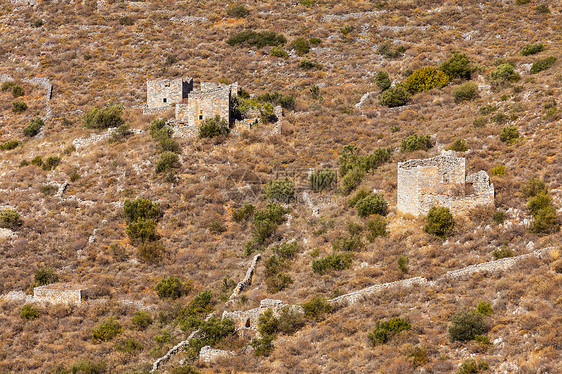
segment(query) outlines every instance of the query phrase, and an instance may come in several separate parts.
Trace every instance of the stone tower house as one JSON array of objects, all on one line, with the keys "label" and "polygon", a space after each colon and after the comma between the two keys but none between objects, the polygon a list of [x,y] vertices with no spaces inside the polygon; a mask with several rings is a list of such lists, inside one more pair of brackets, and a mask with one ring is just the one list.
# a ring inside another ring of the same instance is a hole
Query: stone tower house
[{"label": "stone tower house", "polygon": [[145,114],[153,114],[151,113],[146,113],[147,111],[153,112],[164,111],[170,108],[175,104],[180,103],[183,99],[187,99],[190,92],[193,91],[193,78],[177,78],[179,79],[169,80],[167,79],[147,81],[147,103],[145,109]]},{"label": "stone tower house", "polygon": [[431,207],[436,206],[448,207],[452,212],[462,212],[479,205],[494,206],[494,186],[490,182],[488,175],[483,170],[465,177],[465,158],[444,154],[439,156],[427,159],[414,159],[398,163],[397,211],[416,215],[426,215]]}]

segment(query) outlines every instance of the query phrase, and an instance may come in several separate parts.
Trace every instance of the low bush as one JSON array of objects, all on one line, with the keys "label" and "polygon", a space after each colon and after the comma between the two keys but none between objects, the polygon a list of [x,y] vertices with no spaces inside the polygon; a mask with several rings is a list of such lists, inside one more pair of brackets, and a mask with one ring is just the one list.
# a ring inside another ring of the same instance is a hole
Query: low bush
[{"label": "low bush", "polygon": [[156,221],[153,219],[146,219],[142,218],[136,220],[129,223],[126,229],[127,234],[132,243],[138,244],[156,241],[159,237],[156,231]]},{"label": "low bush", "polygon": [[319,296],[316,296],[307,302],[306,302],[301,305],[304,313],[304,316],[309,319],[318,319],[332,311],[331,305],[324,299]]},{"label": "low bush", "polygon": [[27,111],[28,106],[24,101],[20,100],[16,100],[12,102],[12,112],[18,114],[23,113],[26,109]]},{"label": "low bush", "polygon": [[252,203],[248,203],[237,209],[233,209],[232,213],[232,217],[235,222],[240,223],[249,220],[254,213],[255,211],[255,207]]},{"label": "low bush", "polygon": [[477,374],[482,373],[488,370],[488,366],[487,362],[483,361],[477,361],[470,359],[465,361],[461,364],[461,365],[457,373],[458,374]]},{"label": "low bush", "polygon": [[444,72],[431,67],[425,67],[415,71],[404,81],[403,85],[406,90],[411,94],[415,94],[421,92],[427,91],[434,88],[439,88],[447,85],[449,81],[449,77]]},{"label": "low bush", "polygon": [[286,39],[283,34],[278,34],[272,31],[268,31],[256,32],[252,30],[246,30],[232,36],[227,40],[227,44],[232,46],[241,45],[253,46],[258,48],[262,48],[266,46],[274,46],[283,45],[286,43]]},{"label": "low bush", "polygon": [[351,235],[335,241],[332,246],[335,251],[359,251],[363,249],[364,245],[359,235]]},{"label": "low bush", "polygon": [[536,13],[543,14],[550,14],[551,12],[549,6],[545,4],[538,4],[534,9]]},{"label": "low bush", "polygon": [[116,130],[112,132],[110,137],[109,139],[109,143],[118,143],[123,141],[129,136],[132,134],[129,125],[125,124],[121,124]]},{"label": "low bush", "polygon": [[29,304],[24,304],[20,311],[20,316],[22,319],[31,320],[35,319],[39,316],[39,312],[36,308]]},{"label": "low bush", "polygon": [[277,203],[268,203],[265,208],[254,213],[254,218],[253,220],[254,228],[252,232],[253,237],[256,244],[263,244],[274,235],[278,226],[286,220],[286,216],[287,210]]},{"label": "low bush", "polygon": [[120,323],[113,317],[108,317],[95,327],[91,334],[92,341],[95,343],[111,340],[117,336],[121,333],[123,329]]},{"label": "low bush", "polygon": [[475,67],[471,65],[469,60],[465,53],[452,52],[452,56],[447,60],[441,63],[438,69],[442,71],[451,79],[470,79],[471,75],[476,69]]},{"label": "low bush", "polygon": [[437,206],[433,206],[429,211],[426,218],[426,225],[424,226],[424,230],[429,233],[437,236],[444,239],[453,232],[454,224],[454,220],[449,208]]},{"label": "low bush", "polygon": [[321,44],[321,39],[317,37],[313,37],[309,39],[310,44],[316,46],[320,44]]},{"label": "low bush", "polygon": [[447,146],[447,150],[452,150],[456,152],[465,152],[470,148],[467,144],[465,140],[463,139],[457,138],[448,148]]},{"label": "low bush", "polygon": [[388,73],[384,72],[385,71],[380,71],[376,73],[374,81],[377,86],[381,91],[385,91],[391,87],[391,82]]},{"label": "low bush", "polygon": [[273,352],[274,348],[273,341],[274,337],[269,335],[265,335],[260,338],[255,338],[250,342],[250,346],[254,349],[255,356],[269,356]]},{"label": "low bush", "polygon": [[25,93],[22,87],[17,84],[16,84],[12,86],[11,91],[13,98],[24,96]]},{"label": "low bush", "polygon": [[380,94],[379,99],[380,104],[391,108],[406,105],[409,100],[411,96],[405,88],[400,85],[398,85],[393,88],[389,88]]},{"label": "low bush", "polygon": [[123,106],[118,104],[114,105],[107,104],[103,107],[99,108],[93,108],[89,110],[84,114],[83,119],[83,123],[86,128],[97,129],[117,128],[125,123],[122,117],[123,110]]},{"label": "low bush", "polygon": [[386,220],[381,216],[377,216],[373,218],[368,220],[366,226],[367,233],[366,237],[369,242],[373,242],[377,237],[381,236],[385,236],[388,234],[386,228]]},{"label": "low bush", "polygon": [[295,192],[294,185],[293,181],[288,178],[281,179],[269,180],[267,185],[264,188],[264,192],[268,199],[277,201],[287,203],[293,200],[295,196]]},{"label": "low bush", "polygon": [[179,157],[176,153],[169,151],[164,151],[160,156],[160,157],[156,163],[155,168],[155,172],[158,174],[172,169],[176,169],[180,167]]},{"label": "low bush", "polygon": [[315,61],[307,60],[306,59],[301,61],[300,60],[299,67],[305,70],[318,70],[322,69],[323,65]]},{"label": "low bush", "polygon": [[125,26],[130,26],[134,25],[135,22],[133,18],[126,16],[122,16],[124,17],[120,17],[119,20],[120,25]]},{"label": "low bush", "polygon": [[279,320],[274,316],[271,308],[267,308],[258,318],[258,331],[263,335],[269,335],[274,336],[277,334],[279,325]]},{"label": "low bush", "polygon": [[205,319],[213,310],[214,304],[211,290],[207,290],[198,293],[188,304],[188,305],[180,309],[174,316],[179,323],[182,330],[197,329]]},{"label": "low bush", "polygon": [[419,150],[429,150],[433,146],[430,139],[430,135],[423,135],[413,134],[402,140],[401,147],[402,152],[409,152]]},{"label": "low bush", "polygon": [[131,319],[131,325],[132,325],[134,329],[143,331],[147,329],[153,322],[151,315],[149,313],[142,311],[136,311]]},{"label": "low bush", "polygon": [[330,169],[323,169],[321,170],[317,170],[309,174],[308,180],[311,188],[314,192],[320,192],[325,189],[327,190],[331,188],[335,179],[335,172]]},{"label": "low bush", "polygon": [[399,256],[397,260],[397,264],[399,269],[405,274],[408,273],[408,268],[409,258],[406,256]]},{"label": "low bush", "polygon": [[36,271],[34,274],[34,287],[42,286],[57,282],[58,280],[58,276],[55,271],[51,266],[44,266]]},{"label": "low bush", "polygon": [[8,209],[0,211],[0,228],[5,228],[9,229],[14,230],[18,229],[23,223],[21,219],[20,215],[17,211]]},{"label": "low bush", "polygon": [[516,126],[507,126],[502,129],[502,130],[499,137],[502,142],[509,144],[513,144],[519,136],[519,132]]},{"label": "low bush", "polygon": [[470,101],[476,99],[478,96],[478,85],[473,82],[466,82],[454,88],[452,93],[454,98],[455,103],[459,104],[465,101]]},{"label": "low bush", "polygon": [[358,165],[345,174],[341,180],[340,192],[343,196],[348,195],[360,185],[365,175],[365,171]]},{"label": "low bush", "polygon": [[23,128],[23,133],[25,136],[32,137],[38,134],[41,129],[45,124],[43,120],[41,118],[37,117],[32,119],[31,119],[29,123]]},{"label": "low bush", "polygon": [[42,166],[43,170],[53,170],[59,165],[61,161],[61,157],[59,156],[50,156],[43,162]]},{"label": "low bush", "polygon": [[234,321],[228,318],[212,317],[203,321],[202,321],[198,327],[198,332],[197,337],[191,339],[188,344],[188,349],[193,357],[197,357],[201,348],[208,345],[212,347],[235,332]]},{"label": "low bush", "polygon": [[395,47],[392,43],[388,42],[383,44],[379,47],[377,51],[378,53],[386,58],[391,59],[397,58],[401,56],[405,52],[406,48],[403,46],[399,46]]},{"label": "low bush", "polygon": [[250,13],[248,9],[242,5],[236,4],[232,4],[234,5],[230,5],[227,9],[227,15],[234,18],[244,18],[250,14],[248,13]]},{"label": "low bush", "polygon": [[520,78],[519,74],[516,73],[512,64],[508,63],[504,63],[497,66],[490,74],[490,78],[497,81],[501,83],[505,83],[518,81]]},{"label": "low bush", "polygon": [[338,30],[345,36],[348,36],[350,33],[354,31],[354,27],[351,25],[346,25],[342,27]]},{"label": "low bush", "polygon": [[489,302],[480,301],[477,305],[477,311],[483,315],[487,315],[488,316],[492,314],[493,312],[493,310],[490,303]]},{"label": "low bush", "polygon": [[211,138],[219,136],[225,136],[229,134],[230,130],[228,122],[224,119],[223,119],[218,115],[213,118],[210,118],[203,121],[199,127],[199,138]]},{"label": "low bush", "polygon": [[134,200],[126,200],[124,204],[123,212],[127,222],[132,222],[141,219],[152,219],[156,221],[160,219],[162,215],[159,204],[151,202],[152,200],[143,198],[139,198]]},{"label": "low bush", "polygon": [[452,317],[448,331],[450,340],[463,342],[473,340],[478,335],[483,335],[489,330],[482,314],[475,310],[461,310]]},{"label": "low bush", "polygon": [[497,165],[491,169],[490,170],[491,175],[496,176],[505,174],[505,165],[501,164],[499,164]]},{"label": "low bush", "polygon": [[523,47],[520,52],[521,56],[526,56],[536,54],[542,52],[544,49],[544,45],[541,43],[537,43],[535,44],[528,44]]},{"label": "low bush", "polygon": [[316,260],[312,261],[312,270],[316,273],[320,274],[324,274],[332,270],[338,271],[350,268],[352,264],[353,259],[353,255],[350,253],[335,253]]},{"label": "low bush", "polygon": [[13,87],[17,85],[18,84],[14,81],[4,81],[0,86],[0,91],[4,92],[9,91],[11,91]]},{"label": "low bush", "polygon": [[549,69],[555,63],[557,59],[555,57],[551,56],[544,59],[538,61],[534,63],[533,64],[530,70],[531,74],[536,74],[542,71]]},{"label": "low bush", "polygon": [[168,298],[173,299],[177,299],[183,296],[188,294],[191,290],[191,286],[189,282],[183,282],[174,276],[170,276],[161,279],[156,285],[155,289],[160,299],[164,299]]},{"label": "low bush", "polygon": [[81,361],[71,366],[71,374],[102,374],[106,373],[106,367],[105,363],[101,362],[94,362],[89,360],[87,361]]},{"label": "low bush", "polygon": [[290,44],[291,48],[295,50],[298,55],[303,55],[307,54],[310,50],[310,44],[308,40],[303,38],[299,38],[295,40]]},{"label": "low bush", "polygon": [[292,335],[303,327],[305,323],[303,313],[299,309],[288,306],[284,306],[281,310],[277,318],[279,322],[278,327],[279,332],[288,335]]},{"label": "low bush", "polygon": [[145,262],[155,263],[160,261],[164,256],[166,251],[163,244],[159,241],[150,241],[148,242],[143,242],[139,244],[137,249],[137,254],[140,259]]},{"label": "low bush", "polygon": [[270,55],[276,57],[282,58],[286,58],[289,56],[287,52],[283,47],[279,46],[275,46],[270,49]]},{"label": "low bush", "polygon": [[487,122],[487,119],[484,117],[478,117],[473,120],[473,126],[476,128],[480,128],[485,126]]},{"label": "low bush", "polygon": [[142,351],[144,347],[141,343],[137,341],[132,338],[128,338],[123,341],[116,344],[116,350],[126,354],[130,354],[132,355],[137,354]]},{"label": "low bush", "polygon": [[401,318],[393,318],[389,320],[380,320],[376,322],[376,326],[372,332],[367,335],[369,339],[374,346],[387,343],[389,341],[395,336],[401,332],[411,329],[411,324],[407,321]]},{"label": "low bush", "polygon": [[20,144],[18,140],[10,140],[0,144],[0,150],[12,150],[14,149]]},{"label": "low bush", "polygon": [[384,216],[388,213],[388,205],[382,195],[378,194],[372,194],[358,201],[356,205],[357,212],[360,217],[366,217],[371,215],[376,214]]}]

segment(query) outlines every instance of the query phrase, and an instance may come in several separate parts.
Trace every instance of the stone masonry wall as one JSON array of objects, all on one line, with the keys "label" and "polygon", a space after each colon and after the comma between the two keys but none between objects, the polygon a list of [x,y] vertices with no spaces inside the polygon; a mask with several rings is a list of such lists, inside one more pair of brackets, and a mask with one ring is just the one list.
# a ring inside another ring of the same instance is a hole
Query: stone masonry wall
[{"label": "stone masonry wall", "polygon": [[[465,158],[443,155],[429,159],[416,159],[398,163],[398,177],[397,210],[414,215],[425,215],[432,206],[444,206],[456,212],[461,212],[479,205],[494,205],[494,190],[487,174],[483,171],[465,177]],[[465,195],[465,182],[473,184],[474,194]]]},{"label": "stone masonry wall", "polygon": [[191,126],[199,126],[203,120],[215,117],[217,115],[226,120],[230,123],[230,105],[231,91],[230,86],[221,86],[212,90],[198,91],[193,91],[189,96],[187,103],[183,103],[179,106],[176,106],[176,120],[184,122]]},{"label": "stone masonry wall", "polygon": [[70,285],[62,284],[58,286],[49,285],[34,288],[34,294],[33,296],[35,301],[46,302],[50,302],[56,304],[65,303],[80,304],[83,298],[83,289],[70,287]]},{"label": "stone masonry wall", "polygon": [[180,78],[172,80],[165,79],[159,80],[147,80],[147,109],[164,108],[170,108],[174,104],[180,103],[183,99],[187,98],[189,94],[193,89],[193,78]]}]

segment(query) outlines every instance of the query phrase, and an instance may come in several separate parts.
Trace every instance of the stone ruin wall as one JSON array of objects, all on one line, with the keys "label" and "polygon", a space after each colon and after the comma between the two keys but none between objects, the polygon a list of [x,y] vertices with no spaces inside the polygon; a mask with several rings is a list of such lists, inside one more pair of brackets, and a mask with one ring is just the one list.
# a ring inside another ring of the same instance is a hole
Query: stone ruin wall
[{"label": "stone ruin wall", "polygon": [[256,308],[244,311],[236,311],[232,312],[224,311],[221,318],[229,318],[233,320],[235,324],[235,328],[238,329],[248,328],[257,331],[259,316],[263,314],[268,309],[272,309],[273,315],[278,317],[280,312],[284,307],[288,306],[292,308],[296,308],[301,309],[301,307],[297,305],[288,305],[279,300],[268,299],[264,299],[260,301],[260,306]]},{"label": "stone ruin wall", "polygon": [[183,103],[176,105],[175,117],[176,121],[185,122],[190,126],[199,126],[201,122],[207,119],[212,118],[218,115],[226,120],[230,123],[230,104],[231,90],[229,86],[224,86],[210,90],[194,91],[190,93],[187,103]]},{"label": "stone ruin wall", "polygon": [[147,103],[143,114],[153,114],[156,112],[169,109],[174,104],[180,103],[183,99],[187,98],[189,94],[193,89],[193,78],[180,78],[172,80],[165,79],[159,80],[147,80]]},{"label": "stone ruin wall", "polygon": [[[481,205],[494,206],[494,187],[490,184],[488,175],[483,171],[465,177],[465,158],[443,155],[428,159],[417,159],[404,162],[398,164],[398,177],[397,210],[415,215],[426,215],[432,206],[444,206],[456,212],[462,212]],[[466,194],[466,183],[472,186],[473,192]]]},{"label": "stone ruin wall", "polygon": [[57,304],[65,303],[76,304],[80,304],[84,296],[84,289],[79,289],[61,288],[59,289],[46,286],[40,287],[35,287],[33,296],[35,301],[46,302]]}]

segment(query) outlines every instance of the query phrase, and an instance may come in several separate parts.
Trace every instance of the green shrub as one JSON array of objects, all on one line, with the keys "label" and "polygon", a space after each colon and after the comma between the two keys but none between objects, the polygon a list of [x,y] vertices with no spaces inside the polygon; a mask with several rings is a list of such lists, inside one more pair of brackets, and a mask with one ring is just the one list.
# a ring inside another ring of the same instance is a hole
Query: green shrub
[{"label": "green shrub", "polygon": [[487,119],[483,117],[476,117],[473,122],[473,126],[477,128],[480,128],[485,126],[487,122]]},{"label": "green shrub", "polygon": [[278,329],[279,331],[287,335],[292,335],[297,331],[304,327],[304,322],[303,313],[299,310],[290,306],[284,306],[281,310],[277,319],[279,320]]},{"label": "green shrub", "polygon": [[112,317],[108,317],[95,327],[91,334],[92,341],[95,343],[111,340],[121,333],[123,329],[120,323]]},{"label": "green shrub", "polygon": [[32,137],[38,134],[41,129],[45,124],[43,120],[41,118],[37,117],[32,119],[31,119],[29,123],[24,127],[23,132],[24,136]]},{"label": "green shrub", "polygon": [[453,232],[454,224],[454,220],[449,208],[437,206],[433,206],[429,211],[426,218],[426,225],[424,226],[424,230],[429,233],[437,236],[444,239]]},{"label": "green shrub", "polygon": [[412,359],[412,363],[414,367],[418,367],[428,362],[428,350],[425,348],[419,346],[415,346],[413,349],[408,352],[408,354]]},{"label": "green shrub", "polygon": [[531,0],[516,0],[516,5],[524,5],[530,3]]},{"label": "green shrub", "polygon": [[323,65],[314,61],[303,59],[305,60],[300,61],[299,66],[301,68],[305,70],[318,70],[322,69]]},{"label": "green shrub", "polygon": [[446,149],[448,150],[452,150],[456,152],[465,152],[470,148],[467,144],[465,140],[463,139],[458,138]]},{"label": "green shrub", "polygon": [[269,356],[273,352],[274,348],[273,341],[274,337],[269,335],[265,335],[260,338],[255,338],[250,342],[250,346],[254,349],[255,356]]},{"label": "green shrub", "polygon": [[406,90],[411,94],[415,94],[419,92],[423,92],[435,88],[439,88],[447,85],[449,81],[449,77],[443,72],[432,67],[424,67],[415,71],[404,81],[403,85]]},{"label": "green shrub", "polygon": [[0,228],[5,228],[9,229],[14,230],[18,229],[23,223],[21,219],[20,215],[17,211],[13,210],[2,210],[0,213]]},{"label": "green shrub", "polygon": [[349,237],[345,237],[341,239],[335,241],[332,245],[333,249],[337,251],[360,251],[364,246],[363,242],[361,241],[361,237],[358,235],[350,235]]},{"label": "green shrub", "polygon": [[51,266],[44,266],[36,271],[34,274],[34,286],[42,286],[57,282],[58,280],[58,276],[55,272]]},{"label": "green shrub", "polygon": [[123,341],[116,344],[116,350],[127,354],[137,354],[143,350],[144,348],[142,344],[132,338],[128,338]]},{"label": "green shrub", "polygon": [[525,182],[522,187],[522,191],[525,197],[528,198],[536,196],[540,194],[548,194],[548,190],[546,184],[540,178],[532,177]]},{"label": "green shrub", "polygon": [[373,194],[373,191],[363,188],[361,188],[361,189],[357,191],[355,195],[348,201],[348,205],[351,207],[355,207],[358,202],[369,196]]},{"label": "green shrub", "polygon": [[27,104],[24,101],[20,100],[16,100],[12,102],[12,112],[17,114],[22,113],[28,108]]},{"label": "green shrub", "polygon": [[253,215],[255,211],[255,207],[254,205],[250,203],[246,203],[245,205],[239,208],[235,209],[233,209],[232,214],[233,220],[238,223],[249,220],[249,218]]},{"label": "green shrub", "polygon": [[277,334],[279,326],[279,320],[274,316],[271,308],[267,308],[258,318],[258,331],[263,335],[269,335],[274,336]]},{"label": "green shrub", "polygon": [[479,361],[477,362],[474,360],[471,359],[464,361],[458,371],[457,374],[478,374],[488,370],[488,366],[487,362],[483,361]]},{"label": "green shrub", "polygon": [[544,4],[539,4],[541,5],[537,5],[534,9],[536,13],[543,14],[547,14],[551,13],[551,12],[548,5]]},{"label": "green shrub", "polygon": [[131,323],[134,329],[135,329],[143,331],[147,329],[153,322],[151,315],[149,313],[142,311],[136,311],[131,319]]},{"label": "green shrub", "polygon": [[391,86],[391,81],[390,81],[388,73],[387,73],[383,71],[380,71],[376,73],[375,78],[375,83],[380,90],[384,91],[390,88]]},{"label": "green shrub", "polygon": [[552,200],[551,196],[547,193],[543,192],[540,192],[529,199],[529,201],[527,205],[527,207],[531,212],[532,215],[536,215],[540,210],[552,205]]},{"label": "green shrub", "polygon": [[43,194],[48,195],[54,195],[56,191],[57,193],[58,188],[57,186],[49,184],[48,184],[41,186],[40,190]]},{"label": "green shrub", "polygon": [[505,212],[499,210],[495,212],[494,211],[493,217],[492,217],[495,223],[499,225],[499,224],[503,224],[505,220]]},{"label": "green shrub", "polygon": [[308,181],[309,179],[310,188],[315,192],[320,192],[325,189],[330,189],[334,181],[335,177],[335,172],[330,169],[324,169],[320,170],[317,170],[309,174]]},{"label": "green shrub", "polygon": [[494,167],[495,168],[490,169],[490,173],[494,176],[500,175],[504,175],[505,173],[505,165],[501,164],[499,164]]},{"label": "green shrub", "polygon": [[481,115],[486,115],[490,114],[494,112],[498,109],[498,107],[492,104],[487,104],[479,107],[479,111]]},{"label": "green shrub", "polygon": [[360,158],[359,153],[359,148],[355,146],[351,145],[345,145],[342,149],[340,154],[339,163],[340,161],[339,171],[341,176],[344,176],[355,167],[357,166]]},{"label": "green shrub", "polygon": [[557,59],[555,57],[551,56],[544,59],[540,60],[534,63],[533,64],[530,70],[531,74],[535,74],[548,69],[555,63]]},{"label": "green shrub", "polygon": [[380,94],[379,99],[380,104],[391,108],[406,105],[410,98],[411,97],[407,90],[401,85],[395,86],[397,87],[389,88]]},{"label": "green shrub", "polygon": [[5,81],[0,85],[0,89],[2,92],[11,91],[13,87],[17,85],[17,83],[13,81]]},{"label": "green shrub", "polygon": [[450,341],[459,341],[463,342],[473,340],[478,335],[483,335],[487,332],[488,328],[485,322],[484,317],[482,314],[475,310],[462,310],[453,316],[448,331]]},{"label": "green shrub", "polygon": [[383,44],[378,48],[377,52],[386,58],[391,59],[397,58],[401,56],[405,52],[406,48],[402,46],[395,47],[389,42]]},{"label": "green shrub", "polygon": [[221,319],[220,317],[212,317],[203,321],[202,321],[198,327],[199,331],[197,337],[190,340],[188,344],[188,349],[193,354],[191,355],[197,357],[201,348],[208,345],[212,346],[215,345],[227,337],[235,332],[234,323],[233,319],[225,318]]},{"label": "green shrub", "polygon": [[101,108],[93,108],[89,110],[84,114],[83,119],[84,127],[94,129],[99,129],[116,128],[125,123],[122,117],[123,107],[122,105],[113,105],[107,104]]},{"label": "green shrub", "polygon": [[140,219],[152,219],[158,221],[162,216],[159,204],[153,202],[149,199],[139,198],[135,200],[126,200],[124,204],[124,208],[123,212],[127,222],[131,222],[136,221]]},{"label": "green shrub", "polygon": [[298,38],[291,43],[290,47],[295,50],[298,55],[302,55],[307,54],[310,50],[310,45],[309,41],[303,38]]},{"label": "green shrub", "polygon": [[365,175],[365,171],[358,166],[352,169],[347,173],[345,175],[341,180],[340,193],[344,195],[348,195],[357,187],[361,184]]},{"label": "green shrub", "polygon": [[39,317],[39,312],[36,308],[29,304],[26,304],[21,308],[20,312],[20,316],[22,319],[31,320],[35,319],[35,318]]},{"label": "green shrub", "polygon": [[197,368],[187,365],[183,366],[176,367],[171,370],[171,374],[200,374],[200,372]]},{"label": "green shrub", "polygon": [[408,269],[407,267],[409,262],[409,258],[406,256],[399,256],[397,260],[397,263],[399,268],[404,274],[408,273]]},{"label": "green shrub", "polygon": [[10,140],[0,144],[0,150],[10,150],[14,149],[20,144],[18,140]]},{"label": "green shrub", "polygon": [[41,167],[43,165],[43,161],[41,156],[36,156],[31,160],[31,164]]},{"label": "green shrub", "polygon": [[316,46],[320,44],[321,44],[321,39],[317,37],[313,37],[309,39],[310,44]]},{"label": "green shrub", "polygon": [[293,200],[295,195],[294,186],[293,181],[288,178],[283,179],[269,180],[267,186],[265,186],[264,191],[268,199],[287,203]]},{"label": "green shrub", "polygon": [[282,34],[278,34],[272,31],[268,31],[256,32],[252,30],[245,30],[231,37],[227,40],[227,44],[232,45],[230,46],[243,45],[253,46],[260,49],[266,46],[273,46],[284,45],[286,42],[286,38]]},{"label": "green shrub", "polygon": [[411,324],[407,321],[401,318],[393,318],[389,320],[378,320],[374,329],[371,333],[368,334],[368,337],[372,345],[376,346],[377,345],[384,344],[391,340],[395,336],[401,332],[411,329]]},{"label": "green shrub", "polygon": [[357,161],[357,165],[358,165],[366,172],[368,172],[376,169],[384,163],[389,161],[391,157],[392,153],[392,147],[386,148],[377,148],[373,153],[364,156],[360,156]]},{"label": "green shrub", "polygon": [[491,315],[493,312],[493,310],[490,303],[489,302],[480,301],[477,305],[477,311],[483,315]]},{"label": "green shrub", "polygon": [[315,296],[310,300],[302,304],[302,308],[304,313],[304,316],[309,319],[319,319],[324,315],[331,312],[332,308],[330,304],[324,299],[319,296]]},{"label": "green shrub", "polygon": [[43,170],[53,170],[59,165],[61,160],[60,156],[50,156],[43,162],[42,166]]},{"label": "green shrub", "polygon": [[276,46],[271,48],[270,53],[271,56],[282,58],[286,58],[289,56],[287,52],[283,47],[279,46]]},{"label": "green shrub", "polygon": [[501,82],[499,83],[504,83],[518,81],[520,78],[519,74],[515,73],[513,65],[508,63],[504,63],[497,66],[495,70],[490,73],[490,78],[494,80]]},{"label": "green shrub", "polygon": [[382,236],[387,236],[386,225],[386,221],[382,216],[377,216],[368,220],[366,225],[367,233],[366,238],[372,243],[377,237]]},{"label": "green shrub", "polygon": [[443,71],[450,79],[454,79],[458,78],[463,79],[470,79],[471,74],[477,69],[471,65],[469,60],[465,53],[452,52],[452,56],[447,60],[441,63],[439,67],[439,70]]},{"label": "green shrub", "polygon": [[232,4],[234,5],[230,5],[227,9],[227,15],[234,18],[244,18],[250,14],[249,10],[242,5],[236,4]]},{"label": "green shrub", "polygon": [[106,365],[102,362],[98,363],[91,361],[80,361],[71,367],[71,374],[102,374],[106,373]]},{"label": "green shrub", "polygon": [[452,92],[454,99],[455,103],[459,104],[465,101],[470,101],[476,99],[478,96],[478,85],[473,82],[467,82],[455,87]]},{"label": "green shrub", "polygon": [[156,285],[155,289],[160,299],[170,298],[171,299],[177,299],[184,295],[188,295],[191,290],[191,285],[187,282],[183,282],[174,276],[170,276],[161,279]]},{"label": "green shrub", "polygon": [[537,43],[535,44],[528,44],[523,47],[520,52],[521,56],[526,56],[536,54],[542,52],[544,49],[544,45],[541,43]]},{"label": "green shrub", "polygon": [[502,129],[502,130],[500,134],[500,140],[505,143],[509,144],[513,144],[518,137],[519,137],[519,133],[518,129],[514,126],[507,126]]},{"label": "green shrub", "polygon": [[134,25],[135,21],[131,17],[125,16],[124,17],[120,17],[119,20],[120,25],[125,26],[130,26]]},{"label": "green shrub", "polygon": [[11,91],[13,98],[24,96],[24,91],[22,87],[16,84],[12,87]]},{"label": "green shrub", "polygon": [[545,207],[536,211],[533,215],[533,220],[529,228],[529,232],[547,234],[558,232],[560,229],[560,222],[556,213],[556,209],[553,205],[549,205]]},{"label": "green shrub", "polygon": [[214,307],[214,303],[212,299],[212,290],[207,290],[198,293],[189,303],[189,304],[178,312],[177,319],[181,326],[182,330],[193,329],[198,328],[200,324],[204,321],[208,314],[212,312]]},{"label": "green shrub", "polygon": [[497,124],[503,124],[507,122],[508,120],[508,116],[503,113],[500,112],[490,117],[491,121]]},{"label": "green shrub", "polygon": [[161,154],[159,159],[156,164],[155,169],[156,173],[159,173],[173,169],[176,169],[180,167],[179,156],[175,153],[170,151],[166,151]]},{"label": "green shrub", "polygon": [[354,27],[351,25],[345,25],[338,30],[345,36],[349,35],[353,30],[354,32]]},{"label": "green shrub", "polygon": [[129,223],[127,227],[126,232],[131,242],[139,244],[149,242],[156,241],[159,237],[156,231],[156,221],[152,219],[139,219]]},{"label": "green shrub", "polygon": [[279,100],[279,105],[283,106],[281,107],[288,110],[292,110],[295,108],[296,102],[295,96],[291,94],[283,96]]},{"label": "green shrub", "polygon": [[216,219],[212,221],[209,226],[209,232],[217,235],[227,231],[227,227],[225,225],[221,220],[217,219]]},{"label": "green shrub", "polygon": [[203,121],[199,127],[199,138],[211,138],[219,136],[226,136],[230,133],[230,129],[227,120],[223,119],[218,115],[213,118],[210,118]]},{"label": "green shrub", "polygon": [[372,194],[357,202],[356,206],[357,212],[360,217],[366,217],[371,215],[376,214],[384,216],[388,213],[388,205],[381,194]]},{"label": "green shrub", "polygon": [[402,152],[409,152],[419,150],[427,150],[433,147],[429,135],[422,135],[414,134],[407,137],[406,139],[402,140],[401,147]]},{"label": "green shrub", "polygon": [[351,253],[335,253],[325,257],[317,259],[312,262],[312,270],[316,273],[320,274],[324,274],[332,270],[340,271],[341,270],[348,269],[352,266],[353,256]]},{"label": "green shrub", "polygon": [[116,143],[121,142],[128,136],[132,134],[129,125],[125,124],[121,124],[116,130],[112,132],[110,137],[109,139],[109,143]]}]

